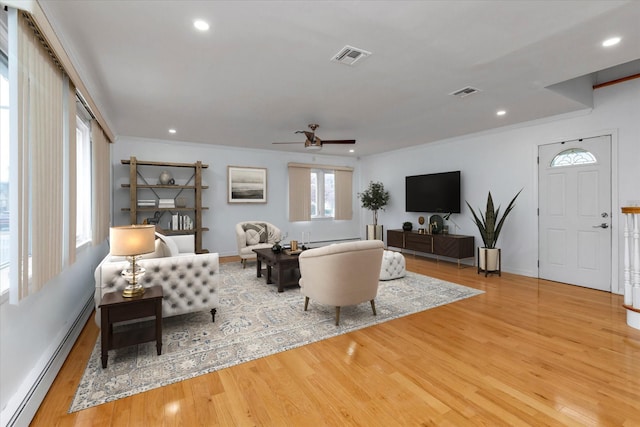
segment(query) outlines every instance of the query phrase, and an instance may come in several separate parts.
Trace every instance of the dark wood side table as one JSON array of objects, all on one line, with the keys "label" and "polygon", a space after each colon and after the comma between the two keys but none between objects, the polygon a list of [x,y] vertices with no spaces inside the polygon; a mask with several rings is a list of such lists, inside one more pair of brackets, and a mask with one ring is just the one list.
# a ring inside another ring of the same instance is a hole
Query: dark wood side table
[{"label": "dark wood side table", "polygon": [[[157,354],[161,355],[162,341],[162,302],[163,294],[161,286],[153,286],[146,289],[142,296],[130,298],[123,297],[121,292],[111,292],[104,295],[99,306],[101,310],[101,350],[102,368],[107,368],[108,350],[152,341],[156,340]],[[125,332],[113,333],[114,323],[143,318],[155,317],[154,325],[143,328],[133,328]]]}]

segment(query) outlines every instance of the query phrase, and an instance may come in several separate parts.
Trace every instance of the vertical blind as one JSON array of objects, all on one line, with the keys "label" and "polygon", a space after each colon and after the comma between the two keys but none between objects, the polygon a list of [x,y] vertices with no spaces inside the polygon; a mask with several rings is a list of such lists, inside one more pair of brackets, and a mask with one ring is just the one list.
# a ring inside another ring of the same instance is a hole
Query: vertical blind
[{"label": "vertical blind", "polygon": [[[17,94],[17,135],[18,143],[17,186],[19,207],[17,224],[18,242],[17,258],[11,260],[11,265],[17,267],[11,271],[17,281],[17,298],[22,299],[30,293],[38,291],[48,281],[61,272],[63,258],[62,243],[63,205],[62,201],[63,187],[63,73],[53,62],[22,14],[18,14],[17,25]],[[51,242],[60,242],[54,246]]]},{"label": "vertical blind", "polygon": [[91,126],[92,154],[92,231],[92,244],[96,245],[102,242],[108,237],[109,233],[110,218],[109,214],[110,208],[110,149],[109,142],[104,132],[96,120],[93,120]]},{"label": "vertical blind", "polygon": [[352,203],[352,182],[353,168],[340,166],[321,165],[298,163],[288,163],[289,189],[289,221],[293,222],[300,221],[309,221],[311,218],[311,170],[316,169],[333,170],[335,175],[335,220],[348,220],[352,219],[353,212]]},{"label": "vertical blind", "polygon": [[[10,13],[10,34],[15,40],[12,58],[9,62],[10,78],[15,88],[10,115],[13,152],[12,157],[12,192],[11,201],[16,220],[12,224],[11,236],[12,244],[9,300],[13,304],[38,291],[50,280],[60,274],[65,266],[74,263],[76,256],[76,205],[77,201],[76,176],[76,88],[27,12]],[[93,240],[98,244],[106,239],[108,232],[110,197],[110,153],[107,136],[95,120],[92,127],[94,174],[93,178],[95,199],[92,204],[94,213]]]}]

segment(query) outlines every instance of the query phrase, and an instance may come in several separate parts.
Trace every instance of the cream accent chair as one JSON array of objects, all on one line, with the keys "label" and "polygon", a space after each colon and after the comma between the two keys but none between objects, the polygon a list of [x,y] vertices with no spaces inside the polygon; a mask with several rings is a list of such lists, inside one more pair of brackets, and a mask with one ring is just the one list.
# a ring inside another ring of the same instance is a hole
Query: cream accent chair
[{"label": "cream accent chair", "polygon": [[305,296],[304,310],[306,311],[310,299],[326,305],[332,305],[336,307],[336,326],[339,325],[340,311],[341,306],[355,305],[366,301],[370,301],[374,316],[376,313],[374,300],[377,294],[384,244],[379,240],[367,240],[361,241],[335,244],[319,248],[306,250],[299,255],[299,264],[301,276],[299,283],[301,290],[301,294]]},{"label": "cream accent chair", "polygon": [[[245,269],[247,260],[255,260],[257,257],[253,249],[264,248],[270,248],[281,239],[281,232],[279,228],[265,221],[259,221],[245,221],[237,223],[235,228],[237,240],[238,255],[240,256],[243,267]],[[256,241],[248,241],[248,235],[250,239],[255,236],[247,232],[244,227],[247,224],[265,224],[267,229],[266,241],[261,243]]]}]

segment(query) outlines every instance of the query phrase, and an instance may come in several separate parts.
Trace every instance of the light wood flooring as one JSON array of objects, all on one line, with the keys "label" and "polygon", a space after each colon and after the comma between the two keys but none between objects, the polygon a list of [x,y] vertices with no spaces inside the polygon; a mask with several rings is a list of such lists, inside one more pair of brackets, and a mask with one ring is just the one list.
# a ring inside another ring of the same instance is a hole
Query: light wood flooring
[{"label": "light wood flooring", "polygon": [[455,264],[405,255],[409,270],[483,290],[484,294],[323,341],[70,414],[66,413],[99,332],[91,317],[32,422],[34,426],[380,426],[465,426],[470,425],[503,426],[546,425],[590,426],[640,426],[640,331],[626,326],[622,296],[505,273],[501,277],[477,275],[474,267],[458,268]]}]

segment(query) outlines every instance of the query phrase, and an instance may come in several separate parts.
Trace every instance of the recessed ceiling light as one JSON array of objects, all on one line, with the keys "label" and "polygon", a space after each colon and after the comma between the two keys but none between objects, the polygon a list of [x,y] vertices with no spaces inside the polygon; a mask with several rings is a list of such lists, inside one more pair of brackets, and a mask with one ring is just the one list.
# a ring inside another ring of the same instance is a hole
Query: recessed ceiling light
[{"label": "recessed ceiling light", "polygon": [[618,44],[621,40],[621,38],[619,37],[614,37],[607,39],[602,42],[602,46],[605,47],[610,47]]},{"label": "recessed ceiling light", "polygon": [[210,26],[209,25],[206,21],[202,20],[195,20],[193,25],[194,25],[195,28],[201,31],[205,31],[209,30]]},{"label": "recessed ceiling light", "polygon": [[496,115],[501,116],[502,116],[506,115],[506,111],[504,110],[500,110],[496,112]]},{"label": "recessed ceiling light", "polygon": [[172,134],[175,134],[176,133],[176,129],[172,129],[174,128],[168,130],[168,132]]},{"label": "recessed ceiling light", "polygon": [[349,151],[350,153],[354,153],[356,151],[354,149],[350,149]]}]

